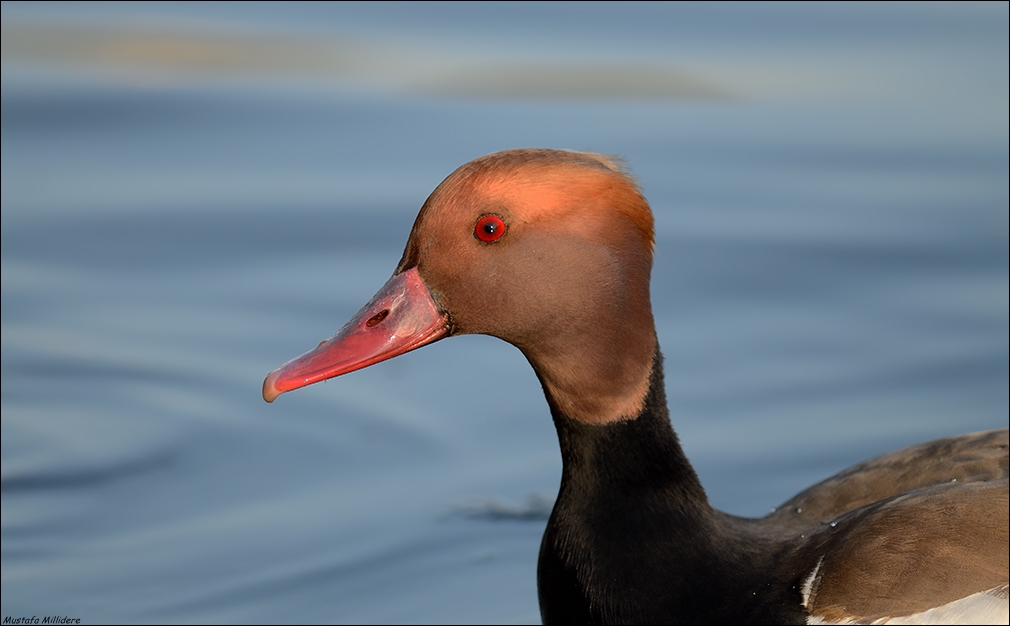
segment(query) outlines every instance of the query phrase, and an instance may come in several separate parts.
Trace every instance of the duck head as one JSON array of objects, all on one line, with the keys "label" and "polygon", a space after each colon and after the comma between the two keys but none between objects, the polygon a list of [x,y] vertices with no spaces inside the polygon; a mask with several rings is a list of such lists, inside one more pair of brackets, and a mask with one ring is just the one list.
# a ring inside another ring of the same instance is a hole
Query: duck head
[{"label": "duck head", "polygon": [[494,153],[462,165],[436,188],[419,211],[402,257],[391,279],[339,332],[314,349],[271,372],[264,381],[263,396],[269,403],[284,392],[372,365],[451,335],[479,333],[498,337],[518,347],[534,367],[553,410],[589,424],[634,418],[641,412],[648,385],[656,343],[649,293],[653,243],[653,217],[633,178],[613,159],[597,154],[556,150],[526,149]]}]

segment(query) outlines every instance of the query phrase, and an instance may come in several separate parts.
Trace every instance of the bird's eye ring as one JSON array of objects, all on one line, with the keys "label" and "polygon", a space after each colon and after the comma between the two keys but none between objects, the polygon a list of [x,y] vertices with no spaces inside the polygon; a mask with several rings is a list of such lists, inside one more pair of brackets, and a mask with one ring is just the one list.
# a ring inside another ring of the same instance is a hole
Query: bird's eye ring
[{"label": "bird's eye ring", "polygon": [[492,243],[497,241],[503,237],[507,230],[507,226],[503,218],[495,214],[487,214],[480,217],[476,223],[474,231],[474,236],[479,240],[486,243]]}]

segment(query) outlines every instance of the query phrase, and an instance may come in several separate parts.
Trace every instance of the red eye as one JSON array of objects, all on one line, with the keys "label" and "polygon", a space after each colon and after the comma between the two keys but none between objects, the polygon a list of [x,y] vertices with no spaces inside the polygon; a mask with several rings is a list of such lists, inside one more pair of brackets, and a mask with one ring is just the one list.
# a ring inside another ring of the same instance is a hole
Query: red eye
[{"label": "red eye", "polygon": [[488,243],[494,242],[498,240],[505,234],[507,227],[504,221],[499,215],[489,214],[481,217],[476,224],[474,233],[475,237],[481,241]]}]

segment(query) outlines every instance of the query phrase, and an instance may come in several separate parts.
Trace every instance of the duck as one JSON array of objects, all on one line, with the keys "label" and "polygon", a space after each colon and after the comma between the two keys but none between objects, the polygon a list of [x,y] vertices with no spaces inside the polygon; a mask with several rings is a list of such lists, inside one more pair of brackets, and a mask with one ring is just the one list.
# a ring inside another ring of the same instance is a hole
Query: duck
[{"label": "duck", "polygon": [[451,336],[478,333],[506,340],[522,352],[540,381],[557,433],[562,459],[561,485],[542,540],[537,569],[538,596],[543,623],[841,624],[846,623],[1008,623],[1008,429],[969,433],[915,445],[862,462],[810,487],[761,518],[738,517],[713,508],[673,429],[665,395],[663,364],[649,297],[655,232],[652,212],[635,179],[621,159],[595,153],[548,149],[516,149],[489,154],[462,165],[440,183],[422,205],[393,276],[333,337],[269,373],[263,384],[263,398],[270,403],[283,393],[364,368]]}]

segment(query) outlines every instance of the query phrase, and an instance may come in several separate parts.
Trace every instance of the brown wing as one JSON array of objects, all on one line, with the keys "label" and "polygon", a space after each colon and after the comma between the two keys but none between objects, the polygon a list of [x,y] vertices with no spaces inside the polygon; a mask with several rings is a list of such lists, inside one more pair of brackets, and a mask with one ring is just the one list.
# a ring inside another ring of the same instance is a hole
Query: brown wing
[{"label": "brown wing", "polygon": [[779,507],[762,521],[770,527],[790,534],[828,522],[847,512],[872,503],[923,488],[948,484],[962,484],[1008,477],[1008,429],[1001,429],[950,437],[908,447],[885,454],[853,466],[805,490]]},{"label": "brown wing", "polygon": [[823,555],[816,575],[810,583],[806,606],[811,615],[830,621],[845,619],[861,621],[915,614],[975,594],[1008,585],[1008,535],[1010,531],[1008,478],[996,480],[923,489],[852,513],[837,521],[836,527],[823,528]]}]

